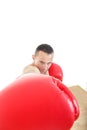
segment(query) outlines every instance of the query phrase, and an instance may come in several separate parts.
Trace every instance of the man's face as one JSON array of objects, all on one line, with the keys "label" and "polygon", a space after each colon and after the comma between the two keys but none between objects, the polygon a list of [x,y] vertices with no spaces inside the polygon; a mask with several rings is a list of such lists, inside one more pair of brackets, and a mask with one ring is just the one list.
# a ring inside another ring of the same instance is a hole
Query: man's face
[{"label": "man's face", "polygon": [[40,51],[35,55],[33,56],[34,64],[35,65],[37,66],[42,74],[46,74],[48,71],[48,70],[50,67],[51,66],[54,54],[52,53],[53,54],[48,54],[42,51]]}]

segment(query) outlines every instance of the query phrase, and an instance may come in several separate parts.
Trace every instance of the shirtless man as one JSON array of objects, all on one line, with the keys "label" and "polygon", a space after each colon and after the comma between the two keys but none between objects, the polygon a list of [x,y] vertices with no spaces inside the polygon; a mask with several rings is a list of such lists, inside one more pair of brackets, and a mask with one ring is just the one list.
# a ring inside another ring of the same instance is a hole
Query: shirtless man
[{"label": "shirtless man", "polygon": [[25,67],[23,70],[23,74],[30,73],[39,73],[49,75],[49,72],[48,71],[52,63],[54,55],[54,51],[52,47],[50,45],[46,44],[42,44],[40,45],[36,48],[35,53],[36,54],[32,55],[33,63],[30,64],[26,66]]}]

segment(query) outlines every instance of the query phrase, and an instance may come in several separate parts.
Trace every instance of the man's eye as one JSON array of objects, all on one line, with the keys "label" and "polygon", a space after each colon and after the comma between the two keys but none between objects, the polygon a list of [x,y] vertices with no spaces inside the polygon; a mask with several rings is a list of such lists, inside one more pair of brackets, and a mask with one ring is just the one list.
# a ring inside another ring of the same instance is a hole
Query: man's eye
[{"label": "man's eye", "polygon": [[48,63],[47,64],[47,65],[51,65],[51,62],[50,62]]},{"label": "man's eye", "polygon": [[44,64],[44,62],[40,61],[41,64]]}]

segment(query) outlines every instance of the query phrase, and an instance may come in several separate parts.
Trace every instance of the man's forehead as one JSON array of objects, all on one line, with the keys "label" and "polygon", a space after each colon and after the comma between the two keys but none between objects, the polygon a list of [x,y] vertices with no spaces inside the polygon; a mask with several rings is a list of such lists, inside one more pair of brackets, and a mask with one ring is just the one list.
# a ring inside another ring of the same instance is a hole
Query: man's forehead
[{"label": "man's forehead", "polygon": [[53,62],[52,61],[53,59],[53,55],[51,54],[47,54],[49,55],[38,55],[37,58],[40,62],[47,63]]},{"label": "man's forehead", "polygon": [[45,52],[41,51],[40,50],[37,54],[37,56],[42,57],[53,57],[54,53],[49,54]]}]

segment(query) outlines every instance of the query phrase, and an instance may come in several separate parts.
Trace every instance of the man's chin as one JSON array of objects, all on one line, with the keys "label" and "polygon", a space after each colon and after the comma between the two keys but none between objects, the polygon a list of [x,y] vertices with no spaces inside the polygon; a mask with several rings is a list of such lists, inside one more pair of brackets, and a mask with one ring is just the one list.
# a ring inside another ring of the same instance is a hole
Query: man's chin
[{"label": "man's chin", "polygon": [[48,75],[49,74],[48,71],[43,71],[42,74]]}]

